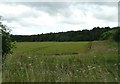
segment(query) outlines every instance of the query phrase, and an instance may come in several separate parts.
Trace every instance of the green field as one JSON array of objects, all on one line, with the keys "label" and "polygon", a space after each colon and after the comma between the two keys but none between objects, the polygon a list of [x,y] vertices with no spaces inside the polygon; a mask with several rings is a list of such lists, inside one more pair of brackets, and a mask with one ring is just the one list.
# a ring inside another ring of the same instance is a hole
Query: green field
[{"label": "green field", "polygon": [[13,54],[8,56],[7,57],[3,66],[3,82],[115,82],[119,81],[118,72],[118,64],[120,64],[118,61],[118,50],[117,43],[105,41],[94,41],[92,42],[18,42],[15,49]]}]

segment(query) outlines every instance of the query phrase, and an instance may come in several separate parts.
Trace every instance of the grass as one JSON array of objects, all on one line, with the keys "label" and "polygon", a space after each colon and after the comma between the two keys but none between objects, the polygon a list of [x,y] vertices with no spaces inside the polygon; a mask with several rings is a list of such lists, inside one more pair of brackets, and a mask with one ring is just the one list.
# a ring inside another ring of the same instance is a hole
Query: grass
[{"label": "grass", "polygon": [[118,61],[118,48],[116,43],[105,41],[95,41],[91,42],[23,42],[17,43],[17,47],[12,55],[7,56],[5,63],[3,67],[3,82],[117,82],[119,81],[118,72],[118,65],[120,65]]}]

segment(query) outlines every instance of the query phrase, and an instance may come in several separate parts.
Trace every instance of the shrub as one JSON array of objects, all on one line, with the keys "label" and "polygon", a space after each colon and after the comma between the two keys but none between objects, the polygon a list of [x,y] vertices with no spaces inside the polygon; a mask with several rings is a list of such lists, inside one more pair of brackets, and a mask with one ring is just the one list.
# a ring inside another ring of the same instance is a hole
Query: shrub
[{"label": "shrub", "polygon": [[118,29],[118,31],[117,29],[113,35],[113,40],[117,42],[120,42],[120,29]]},{"label": "shrub", "polygon": [[102,34],[100,39],[103,40],[113,40],[117,42],[119,42],[120,37],[120,33],[119,35],[120,31],[119,27],[115,27],[117,28],[113,28],[113,29],[103,33],[104,34]]},{"label": "shrub", "polygon": [[2,22],[0,22],[0,34],[2,37],[2,58],[5,58],[7,54],[8,54],[12,53],[12,49],[15,45],[15,42],[12,42],[10,35],[10,30],[7,26],[2,24]]}]

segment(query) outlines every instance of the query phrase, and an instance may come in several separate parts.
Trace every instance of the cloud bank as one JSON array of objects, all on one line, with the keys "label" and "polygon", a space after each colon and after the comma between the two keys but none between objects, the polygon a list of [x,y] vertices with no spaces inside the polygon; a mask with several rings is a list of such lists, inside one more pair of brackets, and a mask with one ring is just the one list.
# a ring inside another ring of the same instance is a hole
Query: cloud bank
[{"label": "cloud bank", "polygon": [[118,25],[118,7],[117,2],[1,2],[0,5],[0,15],[3,16],[3,23],[5,24],[12,29],[12,34],[24,35],[37,34],[53,32],[57,32],[74,30],[91,29],[94,27],[98,26],[103,27],[108,26],[113,27]]}]

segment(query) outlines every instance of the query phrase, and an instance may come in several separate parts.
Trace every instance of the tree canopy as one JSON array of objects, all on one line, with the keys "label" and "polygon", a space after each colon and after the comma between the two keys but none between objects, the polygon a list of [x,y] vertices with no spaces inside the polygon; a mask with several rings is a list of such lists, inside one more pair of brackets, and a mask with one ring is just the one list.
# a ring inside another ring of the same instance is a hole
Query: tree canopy
[{"label": "tree canopy", "polygon": [[[117,31],[117,28],[119,27],[114,28],[106,27],[99,28],[101,27],[94,27],[94,28],[90,30],[86,30],[72,31],[63,32],[53,33],[42,34],[32,35],[10,35],[12,36],[12,40],[14,41],[23,42],[35,42],[50,41],[55,41],[59,42],[70,41],[89,41],[100,40],[100,38],[102,38],[101,40],[104,40],[108,38],[109,37],[105,35],[110,35],[112,34],[107,32],[110,31],[114,30],[113,29]],[[118,39],[117,37],[114,39]]]}]

